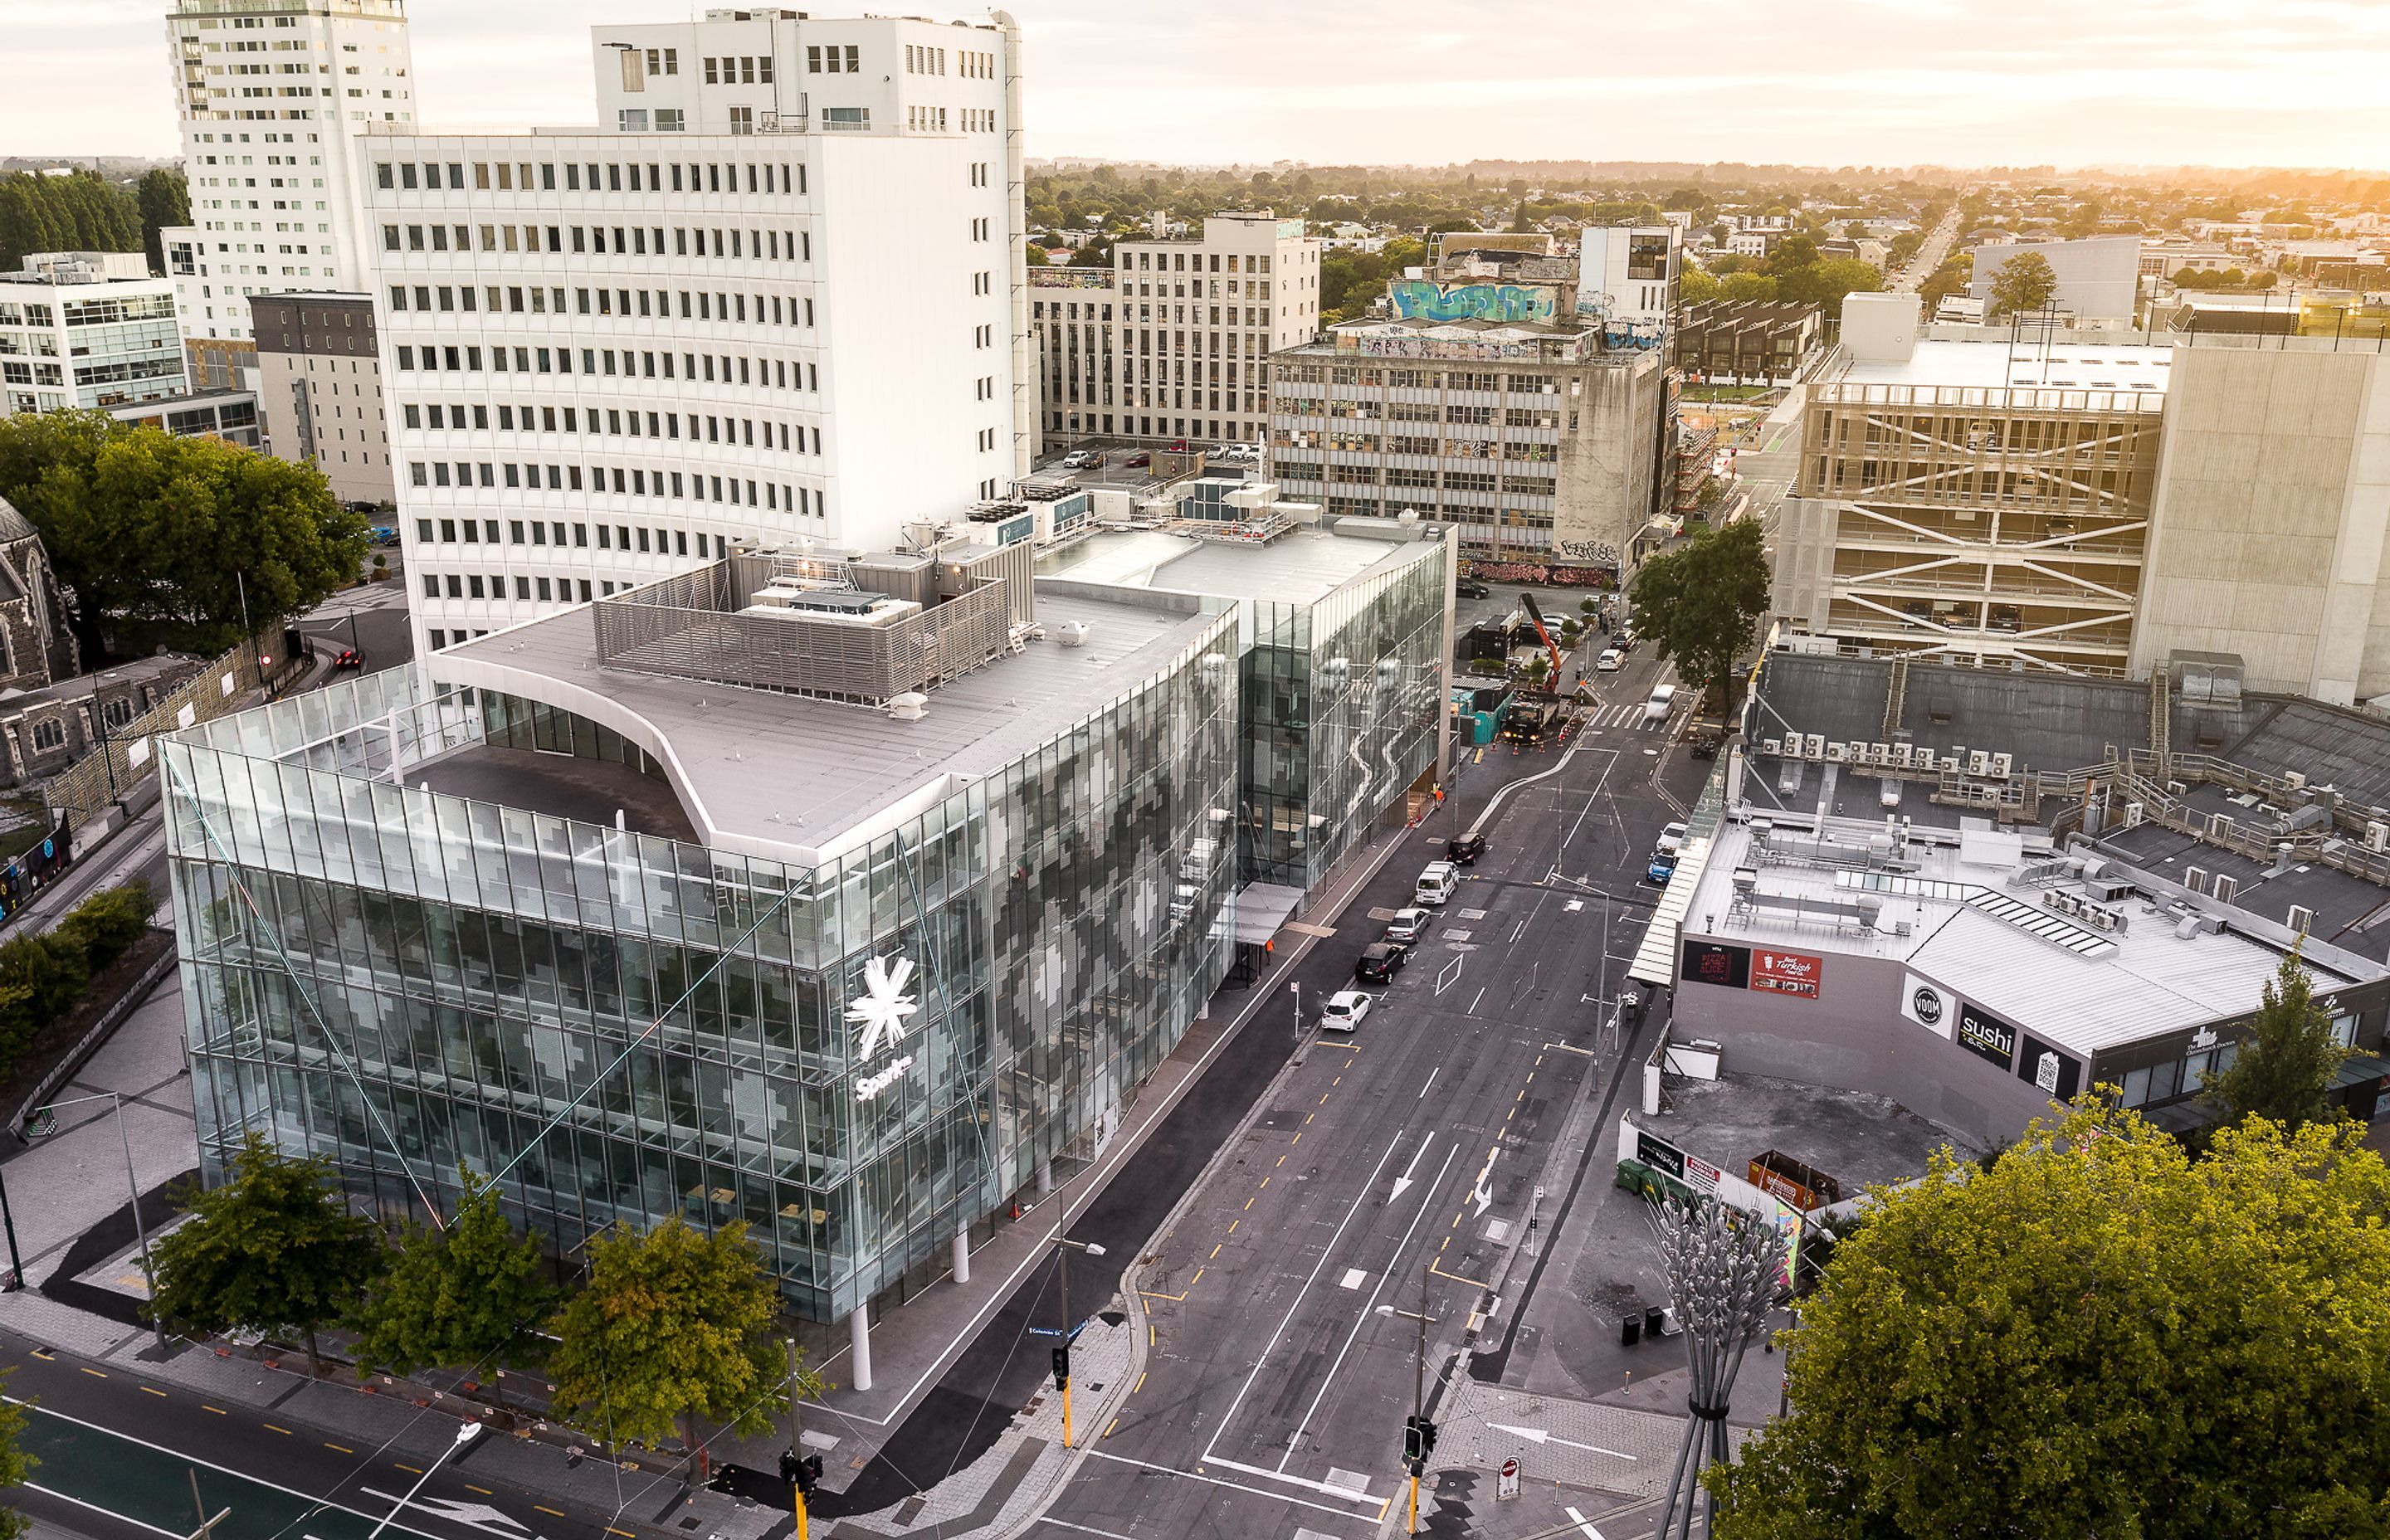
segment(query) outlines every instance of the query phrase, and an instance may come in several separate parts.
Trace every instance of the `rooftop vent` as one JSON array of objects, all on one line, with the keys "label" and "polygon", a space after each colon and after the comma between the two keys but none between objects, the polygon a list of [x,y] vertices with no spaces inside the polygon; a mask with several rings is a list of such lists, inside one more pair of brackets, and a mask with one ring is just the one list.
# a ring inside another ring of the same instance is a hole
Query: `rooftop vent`
[{"label": "rooftop vent", "polygon": [[1080,647],[1085,645],[1092,628],[1087,622],[1073,621],[1060,625],[1054,633],[1055,639],[1066,647]]},{"label": "rooftop vent", "polygon": [[888,703],[889,715],[896,720],[912,721],[921,720],[927,715],[928,698],[919,691],[905,691],[892,698]]}]

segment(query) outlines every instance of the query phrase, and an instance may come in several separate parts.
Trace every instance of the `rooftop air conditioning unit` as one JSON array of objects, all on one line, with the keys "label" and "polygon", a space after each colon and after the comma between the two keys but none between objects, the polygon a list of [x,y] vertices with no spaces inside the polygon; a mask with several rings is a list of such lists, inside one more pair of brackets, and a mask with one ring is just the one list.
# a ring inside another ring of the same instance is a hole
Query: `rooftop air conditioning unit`
[{"label": "rooftop air conditioning unit", "polygon": [[2375,820],[2369,821],[2366,827],[2365,848],[2373,852],[2380,853],[2390,849],[2390,823]]},{"label": "rooftop air conditioning unit", "polygon": [[1990,774],[1996,778],[2006,779],[2011,776],[2013,761],[2011,754],[2005,752],[2001,752],[1991,755]]},{"label": "rooftop air conditioning unit", "polygon": [[1805,734],[1805,758],[1814,761],[1823,761],[1825,757],[1825,741],[1822,735],[1817,734]]},{"label": "rooftop air conditioning unit", "polygon": [[2184,886],[2191,892],[2204,895],[2208,892],[2208,874],[2204,869],[2195,866],[2186,867],[2183,876]]},{"label": "rooftop air conditioning unit", "polygon": [[2307,905],[2291,905],[2288,911],[2287,924],[2292,930],[2303,937],[2308,934],[2316,918],[2316,911]]},{"label": "rooftop air conditioning unit", "polygon": [[2238,879],[2219,873],[2213,880],[2212,895],[2219,901],[2230,901],[2237,895]]},{"label": "rooftop air conditioning unit", "polygon": [[2142,823],[2144,816],[2144,806],[2139,801],[2127,802],[2124,812],[2124,827],[2129,828],[2138,827]]},{"label": "rooftop air conditioning unit", "polygon": [[1782,752],[1782,741],[1775,737],[1764,739],[1763,751],[1769,756],[1780,756]]},{"label": "rooftop air conditioning unit", "polygon": [[1982,777],[1989,774],[1990,756],[1985,751],[1970,751],[1967,759],[1968,774],[1972,776]]},{"label": "rooftop air conditioning unit", "polygon": [[2209,838],[2218,840],[2226,840],[2230,837],[2233,828],[2233,819],[2228,815],[2217,813],[2209,815],[2206,831]]},{"label": "rooftop air conditioning unit", "polygon": [[2303,789],[2306,784],[2306,779],[2303,773],[2293,771],[2286,771],[2281,777],[2286,788],[2293,790]]}]

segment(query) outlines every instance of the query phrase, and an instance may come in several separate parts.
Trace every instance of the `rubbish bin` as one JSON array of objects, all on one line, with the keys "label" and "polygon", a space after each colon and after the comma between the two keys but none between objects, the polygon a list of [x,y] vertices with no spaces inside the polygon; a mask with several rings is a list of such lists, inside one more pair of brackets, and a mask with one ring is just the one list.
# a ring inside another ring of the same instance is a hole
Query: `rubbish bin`
[{"label": "rubbish bin", "polygon": [[1646,1335],[1655,1340],[1663,1337],[1665,1318],[1664,1307],[1647,1307],[1643,1315],[1642,1328]]},{"label": "rubbish bin", "polygon": [[1628,1315],[1622,1319],[1620,1339],[1622,1346],[1635,1346],[1639,1342],[1643,1327],[1643,1317],[1639,1315]]}]

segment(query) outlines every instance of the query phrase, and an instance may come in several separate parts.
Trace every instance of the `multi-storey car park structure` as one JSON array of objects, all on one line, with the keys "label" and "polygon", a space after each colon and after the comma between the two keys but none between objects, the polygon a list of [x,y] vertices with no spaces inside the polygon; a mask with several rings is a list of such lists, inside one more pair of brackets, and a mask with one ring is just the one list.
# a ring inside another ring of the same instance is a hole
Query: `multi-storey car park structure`
[{"label": "multi-storey car park structure", "polygon": [[[161,741],[205,1173],[212,1180],[247,1132],[332,1156],[351,1187],[393,1213],[450,1201],[458,1161],[493,1175],[518,1213],[566,1247],[607,1223],[747,1221],[792,1303],[814,1318],[852,1317],[860,1339],[875,1295],[928,1281],[1055,1159],[1098,1143],[1227,976],[1245,907],[1286,913],[1266,882],[1243,901],[1231,828],[1253,794],[1240,763],[1266,746],[1342,799],[1307,823],[1332,834],[1402,811],[1439,738],[1446,544],[1389,532],[1254,551],[1168,536],[1169,558],[1258,560],[1276,596],[1255,602],[1107,578],[1032,578],[1033,545],[951,545],[868,557],[749,550],[348,683]],[[1316,664],[1263,670],[1255,656],[1287,645],[1280,598],[1299,603]]]},{"label": "multi-storey car park structure", "polygon": [[1778,608],[1803,627],[1870,649],[2081,671],[2122,672],[2128,657],[2157,475],[2160,429],[2173,358],[2167,349],[2088,340],[1917,341],[1911,295],[1884,295],[1845,315],[1901,308],[1908,327],[1846,327],[1847,369],[1807,388],[1798,475],[1780,538]]},{"label": "multi-storey car park structure", "polygon": [[601,127],[500,136],[377,133],[360,150],[405,553],[422,641],[434,648],[725,555],[731,542],[809,539],[853,549],[892,545],[1009,487],[1029,452],[1015,401],[1024,382],[1016,38],[1002,27],[737,11],[692,23],[596,30]]},{"label": "multi-storey car park structure", "polygon": [[403,0],[174,0],[167,17],[167,40],[193,223],[161,234],[186,330],[199,352],[232,374],[206,384],[251,385],[239,372],[252,366],[249,296],[289,290],[358,289],[366,280],[368,235],[359,219],[353,142],[370,125],[410,123],[415,112],[409,39]]},{"label": "multi-storey car park structure", "polygon": [[0,273],[0,404],[7,413],[126,405],[176,397],[186,392],[186,374],[173,289],[166,279],[151,277],[140,253],[62,252],[28,254],[19,273]]}]

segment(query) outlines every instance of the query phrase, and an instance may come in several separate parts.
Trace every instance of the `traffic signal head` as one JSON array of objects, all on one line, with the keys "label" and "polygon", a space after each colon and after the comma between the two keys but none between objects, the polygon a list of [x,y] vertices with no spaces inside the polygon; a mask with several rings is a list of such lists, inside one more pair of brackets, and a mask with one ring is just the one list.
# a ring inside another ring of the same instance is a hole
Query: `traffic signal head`
[{"label": "traffic signal head", "polygon": [[787,1449],[780,1455],[778,1466],[780,1480],[783,1484],[793,1484],[797,1482],[802,1463],[793,1449]]},{"label": "traffic signal head", "polygon": [[1420,1420],[1422,1436],[1422,1456],[1431,1455],[1436,1445],[1438,1435],[1438,1428],[1436,1422],[1422,1417]]},{"label": "traffic signal head", "polygon": [[1426,1451],[1423,1418],[1414,1416],[1406,1418],[1404,1450],[1405,1459],[1414,1463],[1423,1458]]},{"label": "traffic signal head", "polygon": [[822,1477],[824,1467],[823,1457],[817,1454],[803,1457],[796,1462],[795,1483],[801,1494],[810,1495]]},{"label": "traffic signal head", "polygon": [[1067,1346],[1052,1349],[1052,1367],[1055,1387],[1058,1391],[1067,1388],[1070,1373],[1070,1354]]}]

